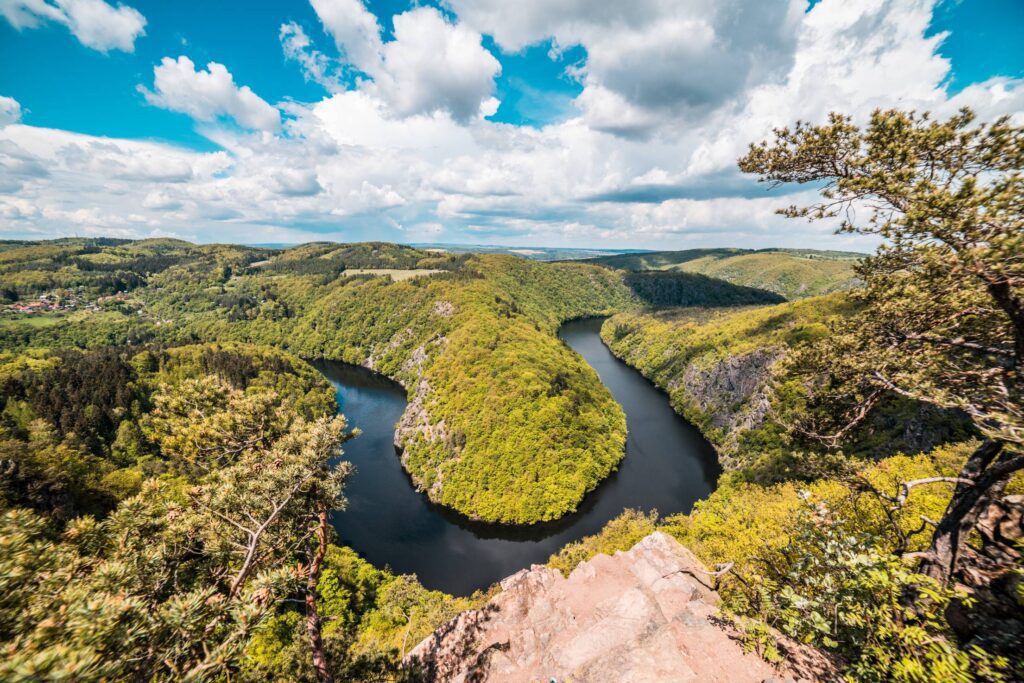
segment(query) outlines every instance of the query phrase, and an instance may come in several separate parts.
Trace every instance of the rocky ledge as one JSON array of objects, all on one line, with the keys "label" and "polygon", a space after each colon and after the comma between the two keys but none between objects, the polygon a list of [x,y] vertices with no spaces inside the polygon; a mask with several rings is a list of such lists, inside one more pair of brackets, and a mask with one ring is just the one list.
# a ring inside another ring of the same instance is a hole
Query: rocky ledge
[{"label": "rocky ledge", "polygon": [[837,677],[829,661],[815,650],[783,640],[787,663],[775,668],[755,654],[745,652],[735,633],[717,615],[718,594],[709,586],[709,573],[690,551],[669,536],[656,531],[626,552],[598,556],[579,565],[567,578],[553,568],[537,565],[506,578],[501,584],[502,591],[481,609],[463,613],[413,648],[407,660],[421,667],[427,680],[453,682],[487,681],[596,682],[700,682],[829,681]]}]

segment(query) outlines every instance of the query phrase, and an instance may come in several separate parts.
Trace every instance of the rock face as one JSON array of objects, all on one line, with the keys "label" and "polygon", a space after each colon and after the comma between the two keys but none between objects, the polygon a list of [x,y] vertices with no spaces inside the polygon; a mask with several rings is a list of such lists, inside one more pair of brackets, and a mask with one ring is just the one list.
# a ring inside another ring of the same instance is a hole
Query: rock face
[{"label": "rock face", "polygon": [[790,644],[786,668],[775,668],[753,653],[745,653],[732,632],[716,617],[718,596],[707,584],[712,580],[698,559],[671,537],[656,531],[627,552],[598,556],[578,566],[567,579],[554,569],[538,565],[504,579],[500,593],[481,609],[464,613],[426,639],[411,652],[407,660],[422,667],[426,680],[457,682],[482,681],[635,682],[684,682],[730,683],[796,680],[832,680],[834,675],[828,661],[816,651]]},{"label": "rock face", "polygon": [[745,431],[759,427],[763,422],[769,410],[768,385],[772,366],[785,355],[785,350],[776,346],[740,355],[728,357],[707,367],[688,365],[680,377],[669,380],[666,387],[674,400],[690,403],[697,414],[709,416],[709,426],[722,436],[716,444],[723,467],[733,469],[737,463],[733,462],[738,446],[738,437]]},{"label": "rock face", "polygon": [[[728,430],[737,428],[746,429],[759,425],[763,420],[768,408],[765,387],[770,375],[770,367],[785,354],[780,348],[766,348],[742,355],[729,357],[704,369],[692,365],[688,366],[682,377],[682,386],[685,392],[697,405],[701,411],[712,413],[711,425]],[[745,405],[747,410],[740,410],[740,405]]]}]

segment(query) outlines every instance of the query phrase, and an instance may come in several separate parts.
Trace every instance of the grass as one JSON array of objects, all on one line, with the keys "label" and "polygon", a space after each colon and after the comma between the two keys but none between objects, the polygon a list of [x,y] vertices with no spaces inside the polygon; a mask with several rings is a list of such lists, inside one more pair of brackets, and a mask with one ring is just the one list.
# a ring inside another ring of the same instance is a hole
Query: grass
[{"label": "grass", "polygon": [[38,313],[34,314],[21,314],[16,317],[0,319],[0,328],[7,329],[22,329],[26,328],[39,329],[55,325],[59,323],[65,319],[65,314],[61,313]]}]

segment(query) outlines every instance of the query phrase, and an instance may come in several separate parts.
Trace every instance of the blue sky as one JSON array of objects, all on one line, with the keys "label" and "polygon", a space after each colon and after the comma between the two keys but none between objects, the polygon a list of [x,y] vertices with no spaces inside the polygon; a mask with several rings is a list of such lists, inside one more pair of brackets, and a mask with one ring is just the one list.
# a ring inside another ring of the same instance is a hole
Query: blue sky
[{"label": "blue sky", "polygon": [[[8,22],[0,21],[0,92],[21,102],[24,123],[96,135],[164,140],[206,151],[217,147],[195,131],[191,118],[148,105],[135,86],[151,79],[152,68],[165,56],[188,55],[197,65],[215,61],[226,64],[238,83],[246,84],[270,103],[286,99],[310,102],[329,94],[323,86],[305,79],[300,69],[283,58],[279,37],[281,24],[290,21],[298,23],[309,36],[329,48],[331,43],[311,5],[304,0],[286,2],[261,0],[245,3],[243,12],[237,3],[188,0],[143,0],[128,3],[146,17],[145,35],[136,40],[134,52],[100,52],[81,45],[63,26],[52,23],[35,30],[17,30]],[[579,83],[565,74],[566,67],[586,58],[584,48],[577,46],[552,59],[550,40],[509,55],[485,38],[485,44],[501,63],[501,73],[494,85],[502,105],[491,120],[521,125],[543,125],[572,115],[571,101],[582,89]],[[384,37],[390,36],[390,18],[416,5],[441,5],[390,0],[365,3],[381,22]]]},{"label": "blue sky", "polygon": [[319,238],[616,247],[777,246],[857,247],[822,227],[784,222],[772,213],[779,199],[736,171],[734,161],[748,143],[797,118],[813,120],[836,108],[861,117],[878,105],[949,111],[968,104],[986,118],[1024,110],[1024,3],[1019,0],[885,0],[798,2],[634,0],[628,4],[581,0],[445,0],[438,2],[327,0],[244,3],[141,0],[0,0],[0,237],[50,237],[69,234],[174,235],[201,241],[300,241]]}]

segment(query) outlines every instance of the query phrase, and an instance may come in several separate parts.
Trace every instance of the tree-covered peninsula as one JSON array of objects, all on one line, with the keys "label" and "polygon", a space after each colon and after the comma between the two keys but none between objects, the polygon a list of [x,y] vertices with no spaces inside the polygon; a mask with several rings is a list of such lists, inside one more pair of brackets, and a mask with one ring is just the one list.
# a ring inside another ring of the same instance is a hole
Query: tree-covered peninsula
[{"label": "tree-covered peninsula", "polygon": [[[626,429],[622,413],[590,367],[553,336],[560,322],[570,318],[605,313],[633,305],[635,298],[618,274],[588,265],[540,263],[503,255],[453,255],[378,243],[355,245],[313,244],[281,251],[225,246],[199,246],[165,240],[130,243],[78,240],[8,248],[0,253],[9,302],[0,329],[5,348],[100,346],[149,342],[240,341],[275,346],[307,358],[325,358],[363,365],[400,381],[408,390],[410,405],[395,436],[406,468],[417,484],[434,500],[479,520],[524,524],[556,518],[568,512],[615,467],[622,456]],[[45,302],[45,310],[21,312],[21,308]]]}]

